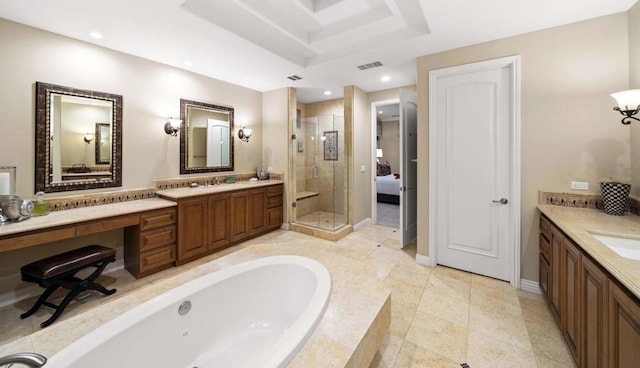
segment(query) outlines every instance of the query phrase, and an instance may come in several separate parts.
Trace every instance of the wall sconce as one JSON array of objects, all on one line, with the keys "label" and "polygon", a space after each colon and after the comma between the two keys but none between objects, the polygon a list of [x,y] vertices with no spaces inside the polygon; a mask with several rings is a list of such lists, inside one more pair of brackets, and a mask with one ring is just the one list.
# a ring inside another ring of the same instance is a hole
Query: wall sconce
[{"label": "wall sconce", "polygon": [[244,142],[248,142],[252,134],[252,129],[251,129],[244,126],[242,128],[238,130],[238,138],[239,138]]},{"label": "wall sconce", "polygon": [[169,118],[169,121],[166,122],[164,126],[164,130],[166,134],[175,137],[177,136],[182,120],[180,119]]},{"label": "wall sconce", "polygon": [[92,142],[94,138],[94,135],[90,133],[86,133],[83,137],[84,142],[88,144],[90,144],[91,140]]},{"label": "wall sconce", "polygon": [[618,102],[618,106],[614,107],[613,109],[621,113],[624,117],[621,122],[625,125],[629,125],[631,123],[631,119],[638,121],[640,121],[639,119],[633,116],[640,112],[640,89],[631,90],[623,91],[611,94],[611,96]]}]

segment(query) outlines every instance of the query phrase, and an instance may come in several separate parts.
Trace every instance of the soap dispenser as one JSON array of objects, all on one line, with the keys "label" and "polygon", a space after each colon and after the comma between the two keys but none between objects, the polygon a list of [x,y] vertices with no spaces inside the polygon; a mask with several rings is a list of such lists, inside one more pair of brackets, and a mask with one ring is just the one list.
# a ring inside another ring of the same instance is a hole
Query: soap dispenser
[{"label": "soap dispenser", "polygon": [[49,203],[44,200],[44,192],[41,191],[36,193],[36,201],[34,202],[33,211],[33,216],[43,216],[49,214],[50,208],[50,207]]}]

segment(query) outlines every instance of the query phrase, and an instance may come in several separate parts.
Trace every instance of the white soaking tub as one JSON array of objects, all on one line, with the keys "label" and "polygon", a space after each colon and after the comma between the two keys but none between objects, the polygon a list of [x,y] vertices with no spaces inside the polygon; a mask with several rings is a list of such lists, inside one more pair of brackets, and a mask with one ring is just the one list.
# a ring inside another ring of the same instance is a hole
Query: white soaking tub
[{"label": "white soaking tub", "polygon": [[45,367],[86,368],[141,368],[284,367],[292,359],[308,338],[322,316],[328,302],[331,286],[330,275],[323,265],[309,258],[297,256],[274,256],[247,262],[203,276],[156,297],[121,315],[81,338],[50,358]]}]

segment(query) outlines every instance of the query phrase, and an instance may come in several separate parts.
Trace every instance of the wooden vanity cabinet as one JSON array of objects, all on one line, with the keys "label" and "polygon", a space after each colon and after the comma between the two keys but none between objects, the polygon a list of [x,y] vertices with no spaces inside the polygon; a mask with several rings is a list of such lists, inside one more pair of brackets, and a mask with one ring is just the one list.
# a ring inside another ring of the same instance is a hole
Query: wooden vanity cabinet
[{"label": "wooden vanity cabinet", "polygon": [[550,247],[549,272],[545,271],[546,263],[540,266],[540,283],[544,293],[544,278],[547,273],[548,291],[545,295],[552,313],[556,318],[567,345],[578,367],[638,367],[640,360],[640,301],[620,285],[618,281],[545,217],[541,214],[540,255],[541,264],[546,260],[543,254],[543,241],[548,240],[543,236],[542,221],[550,222]]},{"label": "wooden vanity cabinet", "polygon": [[209,207],[208,211],[209,217],[208,226],[209,250],[216,250],[224,248],[230,244],[231,240],[230,230],[231,202],[230,193],[222,193],[209,196],[208,203]]},{"label": "wooden vanity cabinet", "polygon": [[640,306],[637,301],[614,283],[611,283],[609,288],[608,335],[608,345],[609,367],[638,367],[640,364]]},{"label": "wooden vanity cabinet", "polygon": [[178,226],[177,265],[183,264],[205,255],[210,254],[230,246],[281,227],[283,204],[282,200],[283,184],[277,184],[268,186],[238,190],[178,199]]},{"label": "wooden vanity cabinet", "polygon": [[139,224],[133,226],[125,227],[124,234],[125,243],[124,252],[125,267],[135,278],[140,278],[173,266],[176,260],[176,243],[177,239],[176,218],[176,208],[168,208],[144,213],[139,216]]},{"label": "wooden vanity cabinet", "polygon": [[208,251],[208,196],[198,196],[178,201],[178,251],[177,264],[180,265],[192,259],[205,255]]}]

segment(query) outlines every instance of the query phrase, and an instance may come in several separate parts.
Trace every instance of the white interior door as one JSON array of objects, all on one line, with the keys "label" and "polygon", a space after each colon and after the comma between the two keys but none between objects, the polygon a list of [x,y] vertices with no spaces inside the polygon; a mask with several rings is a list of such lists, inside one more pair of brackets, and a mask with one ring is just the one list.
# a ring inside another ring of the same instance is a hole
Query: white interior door
[{"label": "white interior door", "polygon": [[401,181],[400,200],[401,206],[400,210],[401,242],[401,246],[403,247],[416,238],[417,226],[417,100],[416,95],[400,89],[400,177]]},{"label": "white interior door", "polygon": [[430,151],[431,156],[430,183],[434,186],[430,202],[435,206],[431,213],[435,234],[431,234],[436,244],[436,262],[440,264],[496,278],[514,282],[514,268],[516,249],[519,245],[519,233],[515,229],[519,211],[519,192],[515,187],[519,157],[516,151],[518,131],[515,97],[517,88],[515,68],[517,64],[484,62],[456,68],[437,74],[431,75],[431,99],[430,132],[432,136]]}]

